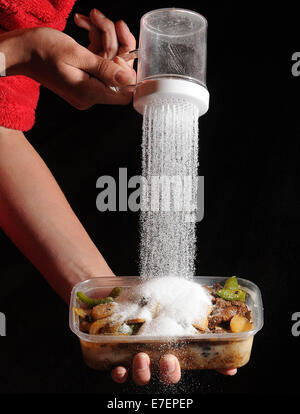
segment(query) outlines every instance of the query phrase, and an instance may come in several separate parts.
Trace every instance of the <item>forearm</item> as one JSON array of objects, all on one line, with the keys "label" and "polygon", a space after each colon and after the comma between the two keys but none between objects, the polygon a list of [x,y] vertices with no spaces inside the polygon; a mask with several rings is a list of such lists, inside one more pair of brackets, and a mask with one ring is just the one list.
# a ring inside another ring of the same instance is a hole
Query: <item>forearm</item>
[{"label": "forearm", "polygon": [[32,52],[30,37],[30,33],[35,29],[21,29],[8,32],[0,35],[0,42],[1,64],[1,72],[5,72],[5,75],[9,76],[26,74],[28,65],[30,61]]},{"label": "forearm", "polygon": [[21,132],[0,128],[0,225],[10,238],[44,276],[61,297],[68,301],[71,288],[76,282],[95,276],[114,275],[75,215],[52,175],[42,160]]}]

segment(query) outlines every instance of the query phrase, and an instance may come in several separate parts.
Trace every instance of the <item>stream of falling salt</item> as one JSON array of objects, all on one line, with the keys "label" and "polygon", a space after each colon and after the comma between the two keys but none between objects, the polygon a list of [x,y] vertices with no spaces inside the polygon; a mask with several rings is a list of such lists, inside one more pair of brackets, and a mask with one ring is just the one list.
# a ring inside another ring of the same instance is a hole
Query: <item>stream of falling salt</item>
[{"label": "stream of falling salt", "polygon": [[178,276],[188,278],[194,276],[196,237],[195,228],[197,201],[198,149],[198,110],[196,106],[179,97],[165,100],[157,98],[145,107],[143,121],[142,160],[142,173],[143,179],[141,200],[142,208],[140,219],[141,240],[140,245],[140,274],[144,279],[165,276]]}]

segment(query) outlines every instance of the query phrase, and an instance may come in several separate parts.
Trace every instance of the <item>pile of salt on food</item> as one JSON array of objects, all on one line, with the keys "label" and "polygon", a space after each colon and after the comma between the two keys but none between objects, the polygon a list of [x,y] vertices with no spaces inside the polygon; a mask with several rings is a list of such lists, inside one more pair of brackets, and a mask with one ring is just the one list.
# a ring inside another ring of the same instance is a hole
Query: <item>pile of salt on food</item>
[{"label": "pile of salt on food", "polygon": [[212,304],[209,294],[203,287],[196,283],[183,278],[170,276],[146,281],[134,287],[128,289],[124,289],[116,300],[115,309],[113,319],[117,322],[124,322],[133,319],[142,319],[144,322],[138,332],[138,335],[153,336],[182,336],[200,333],[194,328],[193,324],[201,327],[205,327],[207,321],[207,317],[211,310]]}]

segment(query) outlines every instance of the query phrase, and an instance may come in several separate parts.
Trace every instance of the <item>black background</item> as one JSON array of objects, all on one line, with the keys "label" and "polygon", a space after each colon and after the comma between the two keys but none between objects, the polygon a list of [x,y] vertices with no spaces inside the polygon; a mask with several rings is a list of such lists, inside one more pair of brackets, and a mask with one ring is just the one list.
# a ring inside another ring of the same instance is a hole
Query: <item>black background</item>
[{"label": "black background", "polygon": [[[140,17],[151,9],[174,6],[192,9],[201,13],[209,20],[207,85],[211,95],[209,112],[199,120],[200,133],[199,174],[205,176],[205,217],[197,226],[198,242],[197,275],[236,275],[253,281],[261,288],[265,311],[265,326],[255,337],[251,360],[234,378],[225,377],[215,372],[184,372],[182,381],[176,386],[162,389],[157,380],[145,387],[137,387],[130,380],[124,385],[113,384],[108,373],[92,371],[83,364],[78,340],[68,327],[68,307],[47,284],[43,278],[4,235],[0,232],[1,266],[0,311],[5,313],[7,321],[7,336],[0,338],[0,393],[156,393],[160,392],[209,394],[214,393],[297,393],[298,385],[294,375],[300,370],[299,353],[300,337],[294,337],[291,332],[293,312],[300,312],[298,270],[296,263],[299,253],[298,242],[299,216],[297,168],[299,160],[299,107],[298,102],[300,79],[291,75],[291,55],[300,49],[295,8],[288,2],[262,10],[259,2],[218,2],[152,2],[146,6],[117,2],[78,1],[71,14],[65,31],[82,44],[87,44],[87,34],[72,23],[75,11],[87,14],[92,7],[97,7],[112,20],[124,19],[138,38]],[[78,216],[115,273],[119,275],[136,275],[138,271],[138,214],[131,212],[99,212],[96,208],[96,179],[102,175],[118,177],[118,168],[127,167],[129,176],[140,174],[142,117],[131,107],[96,106],[86,111],[78,111],[46,89],[42,88],[35,127],[26,135],[50,168]]]}]

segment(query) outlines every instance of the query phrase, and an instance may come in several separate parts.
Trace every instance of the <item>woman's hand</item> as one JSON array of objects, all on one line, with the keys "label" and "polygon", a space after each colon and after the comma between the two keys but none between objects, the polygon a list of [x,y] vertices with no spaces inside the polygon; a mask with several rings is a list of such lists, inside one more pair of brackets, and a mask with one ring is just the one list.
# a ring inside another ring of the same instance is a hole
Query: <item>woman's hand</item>
[{"label": "woman's hand", "polygon": [[[132,92],[126,88],[117,91],[110,88],[111,86],[118,87],[134,84],[136,79],[135,71],[128,65],[119,59],[115,62],[94,53],[79,44],[73,39],[65,34],[49,28],[28,29],[27,35],[32,48],[30,63],[25,68],[25,74],[39,82],[56,93],[78,109],[86,109],[96,104],[128,104],[132,98]],[[133,44],[132,37],[125,33],[124,27],[121,25],[122,30],[118,31],[123,50],[130,50]]]},{"label": "woman's hand", "polygon": [[[180,366],[178,360],[174,355],[170,354],[165,354],[160,360],[159,366],[160,370],[160,377],[161,381],[167,384],[174,384],[178,383],[181,377],[181,371]],[[149,383],[151,379],[150,360],[149,356],[145,353],[142,352],[135,355],[133,359],[132,366],[132,377],[135,383],[141,386],[145,385]],[[120,366],[113,369],[111,373],[113,380],[118,383],[122,383],[125,382],[128,376],[128,372],[125,367]]]},{"label": "woman's hand", "polygon": [[[125,53],[136,48],[136,41],[133,35],[130,31],[126,23],[122,20],[116,22],[115,24],[101,13],[98,9],[93,9],[90,13],[89,17],[80,14],[76,14],[74,18],[76,24],[80,27],[89,31],[89,36],[90,42],[88,49],[92,52],[106,59],[113,59],[117,56]],[[132,67],[133,62],[127,64]]]},{"label": "woman's hand", "polygon": [[[173,354],[167,354],[161,357],[159,365],[160,373],[160,379],[163,383],[168,384],[175,384],[179,382],[181,377],[181,370],[180,365],[178,360]],[[132,364],[132,377],[135,383],[140,386],[145,385],[149,383],[151,379],[150,359],[147,354],[142,352],[135,355]],[[124,367],[120,366],[113,369],[111,373],[112,378],[115,382],[119,383],[123,383],[127,380],[128,376],[128,370]],[[237,370],[236,367],[232,369],[224,370],[217,371],[224,375],[232,376],[236,374]]]},{"label": "woman's hand", "polygon": [[[106,17],[98,9],[92,9],[88,17],[81,14],[75,14],[74,19],[75,23],[80,27],[88,31],[90,42],[88,49],[95,54],[102,57],[102,58],[112,60],[124,68],[125,70],[132,69],[134,60],[132,59],[127,62],[119,56],[136,48],[136,42],[135,38],[124,21],[120,20],[115,23]],[[124,88],[123,91],[131,92],[130,88]],[[133,83],[135,85],[135,78]]]},{"label": "woman's hand", "polygon": [[132,99],[132,90],[124,86],[136,84],[136,74],[131,65],[115,56],[119,53],[124,53],[135,48],[136,42],[124,21],[120,21],[115,24],[108,19],[99,15],[95,10],[90,13],[90,18],[77,17],[76,22],[82,26],[89,29],[91,42],[89,49],[82,46],[69,36],[56,30],[44,27],[12,31],[0,36],[0,51],[6,56],[6,75],[25,75],[39,82],[60,96],[72,105],[79,109],[86,109],[96,104],[128,104]]}]

